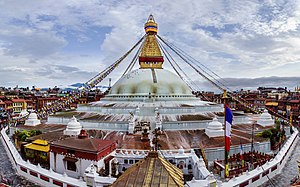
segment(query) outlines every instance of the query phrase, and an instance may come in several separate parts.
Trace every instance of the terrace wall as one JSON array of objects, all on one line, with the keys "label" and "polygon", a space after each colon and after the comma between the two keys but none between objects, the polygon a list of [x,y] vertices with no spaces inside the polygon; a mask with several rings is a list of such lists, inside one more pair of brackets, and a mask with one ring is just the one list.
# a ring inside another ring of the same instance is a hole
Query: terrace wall
[{"label": "terrace wall", "polygon": [[49,170],[43,168],[39,165],[34,165],[28,162],[24,161],[19,153],[9,138],[6,134],[7,127],[1,130],[1,138],[0,138],[3,144],[9,158],[10,159],[13,166],[16,170],[17,173],[22,176],[29,180],[42,186],[48,186],[75,187],[79,187],[86,186],[86,182],[82,180],[73,178],[68,176],[65,174],[59,174],[52,171],[51,169]]},{"label": "terrace wall", "polygon": [[223,183],[222,182],[222,186],[227,187],[241,187],[248,186],[252,187],[258,186],[268,181],[268,177],[271,178],[275,177],[277,174],[281,173],[281,171],[285,165],[289,157],[294,149],[299,138],[298,135],[298,130],[295,128],[293,128],[294,132],[289,138],[282,148],[273,159],[261,166],[249,172],[246,172],[246,174],[233,178],[227,182]]}]

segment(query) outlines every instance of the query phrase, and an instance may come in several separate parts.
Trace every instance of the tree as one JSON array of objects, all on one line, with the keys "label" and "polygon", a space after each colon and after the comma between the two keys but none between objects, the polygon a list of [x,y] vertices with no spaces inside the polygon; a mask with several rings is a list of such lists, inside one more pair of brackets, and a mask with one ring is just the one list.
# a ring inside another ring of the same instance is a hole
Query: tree
[{"label": "tree", "polygon": [[15,136],[13,137],[19,141],[27,141],[25,140],[29,137],[35,136],[43,133],[41,132],[43,131],[37,130],[32,130],[28,131],[24,130],[23,131],[17,130],[14,135]]},{"label": "tree", "polygon": [[269,138],[271,138],[273,134],[272,134],[271,130],[264,130],[262,133],[262,137],[265,138],[271,139]]}]

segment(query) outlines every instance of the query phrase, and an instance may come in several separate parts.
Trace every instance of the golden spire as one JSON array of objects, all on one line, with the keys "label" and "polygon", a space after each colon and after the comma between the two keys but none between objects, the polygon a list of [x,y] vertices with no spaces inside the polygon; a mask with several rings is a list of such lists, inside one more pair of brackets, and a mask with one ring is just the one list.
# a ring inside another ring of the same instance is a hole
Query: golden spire
[{"label": "golden spire", "polygon": [[147,68],[151,68],[162,69],[162,65],[164,60],[157,42],[156,36],[158,27],[157,24],[154,19],[153,15],[150,15],[147,21],[144,26],[145,31],[147,35],[146,39],[143,45],[141,53],[139,57],[139,60],[140,68],[144,69]]}]

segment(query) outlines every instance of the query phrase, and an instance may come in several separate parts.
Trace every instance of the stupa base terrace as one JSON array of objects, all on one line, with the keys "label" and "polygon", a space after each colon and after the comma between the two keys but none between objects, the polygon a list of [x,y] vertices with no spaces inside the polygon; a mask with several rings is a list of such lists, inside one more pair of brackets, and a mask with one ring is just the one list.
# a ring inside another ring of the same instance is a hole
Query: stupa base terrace
[{"label": "stupa base terrace", "polygon": [[[161,150],[172,150],[179,149],[181,146],[185,149],[197,149],[201,148],[204,149],[206,156],[208,161],[213,161],[216,159],[224,159],[224,136],[218,137],[208,137],[206,134],[204,129],[200,130],[177,130],[163,131],[159,136],[159,144]],[[98,130],[94,129],[92,130],[88,130],[88,132],[92,137],[101,139],[117,141],[117,149],[132,149],[149,150],[150,146],[149,141],[146,143],[142,141],[143,137],[143,132],[138,132],[131,134],[125,131],[118,131]],[[252,124],[240,124],[232,127],[232,137],[231,141],[232,145],[231,151],[233,155],[240,152],[240,144],[243,144],[245,151],[250,151],[251,147],[251,139],[252,137],[251,132],[252,128]],[[267,153],[272,153],[270,142],[267,138],[259,137],[254,135],[254,149],[260,152]],[[255,124],[254,127],[256,133],[261,132],[268,128]],[[153,134],[149,133],[149,137],[154,136]],[[286,132],[289,133],[287,128]]]},{"label": "stupa base terrace", "polygon": [[[93,103],[90,105],[79,105],[77,111],[71,112],[60,112],[48,117],[48,123],[56,123],[67,124],[73,115],[78,119],[79,119],[84,129],[106,130],[111,131],[124,131],[130,132],[130,127],[139,129],[141,125],[146,124],[153,130],[157,127],[161,127],[161,130],[167,131],[178,130],[202,130],[206,128],[209,122],[216,116],[217,116],[219,122],[224,122],[223,111],[223,106],[224,105],[201,101],[198,99],[188,102],[172,102],[160,101],[148,103],[146,102],[109,102],[101,101]],[[236,113],[235,116],[235,124],[250,124],[252,116]]]}]

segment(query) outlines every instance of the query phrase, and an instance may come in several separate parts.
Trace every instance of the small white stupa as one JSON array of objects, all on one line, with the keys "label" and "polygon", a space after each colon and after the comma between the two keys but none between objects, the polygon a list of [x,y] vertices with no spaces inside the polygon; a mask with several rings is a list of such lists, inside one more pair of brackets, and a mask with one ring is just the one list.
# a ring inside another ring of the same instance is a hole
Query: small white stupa
[{"label": "small white stupa", "polygon": [[26,109],[22,109],[18,117],[21,118],[22,118],[28,115],[29,113]]},{"label": "small white stupa", "polygon": [[209,123],[205,130],[206,135],[210,138],[213,137],[220,137],[224,136],[224,131],[222,123],[219,122],[216,117],[212,119],[214,120],[213,121]]},{"label": "small white stupa", "polygon": [[77,119],[73,116],[70,120],[68,124],[67,123],[67,127],[65,131],[64,129],[64,135],[75,136],[79,135],[82,128],[81,124],[77,121]]},{"label": "small white stupa", "polygon": [[265,111],[260,115],[262,116],[259,116],[257,123],[258,124],[261,126],[265,127],[268,126],[272,126],[276,123],[274,123],[274,119],[272,119],[272,117],[268,112],[267,110],[263,110]]},{"label": "small white stupa", "polygon": [[25,122],[25,125],[28,126],[35,126],[41,124],[40,120],[38,118],[36,113],[34,112],[30,113],[30,114],[28,118]]}]

